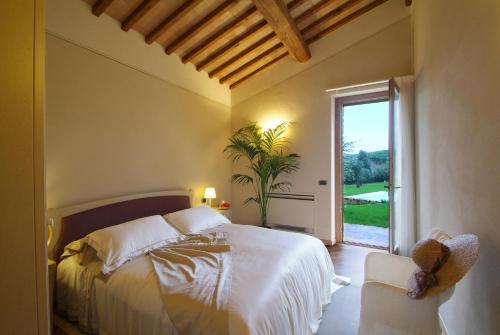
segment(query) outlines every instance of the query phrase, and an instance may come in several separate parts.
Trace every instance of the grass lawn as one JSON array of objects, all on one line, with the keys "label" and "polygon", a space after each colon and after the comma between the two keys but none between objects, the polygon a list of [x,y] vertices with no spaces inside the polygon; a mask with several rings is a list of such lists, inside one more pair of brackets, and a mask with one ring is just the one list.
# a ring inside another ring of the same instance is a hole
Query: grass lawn
[{"label": "grass lawn", "polygon": [[388,203],[376,203],[374,204],[364,204],[354,205],[346,204],[344,208],[344,222],[355,224],[361,224],[365,225],[381,227],[386,228],[388,227]]},{"label": "grass lawn", "polygon": [[371,183],[363,184],[361,187],[357,188],[355,184],[349,185],[345,185],[344,183],[343,191],[343,195],[346,196],[356,195],[358,194],[374,192],[381,191],[387,191],[387,189],[383,186],[387,186],[387,183],[381,182],[377,182],[379,183]]}]

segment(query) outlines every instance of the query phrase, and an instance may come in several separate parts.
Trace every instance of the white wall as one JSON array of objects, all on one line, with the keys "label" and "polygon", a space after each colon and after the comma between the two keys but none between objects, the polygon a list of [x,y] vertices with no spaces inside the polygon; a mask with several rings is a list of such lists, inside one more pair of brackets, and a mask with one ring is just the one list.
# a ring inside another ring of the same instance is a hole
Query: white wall
[{"label": "white wall", "polygon": [[48,207],[60,207],[115,196],[169,189],[193,189],[196,203],[200,201],[204,186],[215,186],[219,199],[230,200],[230,164],[223,156],[222,151],[230,132],[230,112],[229,107],[191,92],[53,35],[47,33],[47,104],[46,108],[47,154],[47,197]]},{"label": "white wall", "polygon": [[473,233],[479,236],[481,247],[479,260],[462,281],[457,285],[452,298],[441,307],[441,315],[450,334],[500,334],[500,281],[498,277],[500,273],[500,150],[500,2],[496,0],[439,0],[416,0],[414,4],[414,50],[416,85],[416,96],[418,199],[419,235],[424,238],[432,227],[438,226],[448,231],[451,235]]},{"label": "white wall", "polygon": [[[330,94],[324,93],[326,89],[387,79],[394,76],[412,73],[411,58],[411,30],[410,19],[406,18],[334,55],[306,70],[232,107],[232,128],[236,129],[251,121],[262,121],[271,118],[276,118],[296,122],[289,135],[292,142],[291,150],[302,156],[300,170],[290,179],[294,184],[294,191],[310,192],[315,193],[318,200],[317,211],[318,225],[314,228],[318,237],[325,240],[333,240],[333,228],[331,183],[332,163],[332,114]],[[235,223],[259,224],[258,209],[254,206],[242,207],[242,202],[250,194],[239,185],[232,185],[234,211],[233,211]],[[318,186],[318,179],[328,180],[328,186]],[[239,171],[239,167],[234,167],[233,172]]]}]

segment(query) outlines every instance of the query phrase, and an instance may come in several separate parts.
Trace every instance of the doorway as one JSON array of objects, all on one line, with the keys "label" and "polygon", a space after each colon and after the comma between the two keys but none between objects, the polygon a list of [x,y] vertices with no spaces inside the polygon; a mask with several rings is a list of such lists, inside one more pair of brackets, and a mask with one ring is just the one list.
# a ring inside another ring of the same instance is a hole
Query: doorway
[{"label": "doorway", "polygon": [[389,198],[389,192],[391,164],[390,141],[391,134],[390,129],[391,119],[390,114],[389,91],[385,90],[380,92],[352,95],[335,98],[335,196],[336,230],[337,240],[345,243],[389,250],[391,237],[390,230],[390,221],[391,208]]}]

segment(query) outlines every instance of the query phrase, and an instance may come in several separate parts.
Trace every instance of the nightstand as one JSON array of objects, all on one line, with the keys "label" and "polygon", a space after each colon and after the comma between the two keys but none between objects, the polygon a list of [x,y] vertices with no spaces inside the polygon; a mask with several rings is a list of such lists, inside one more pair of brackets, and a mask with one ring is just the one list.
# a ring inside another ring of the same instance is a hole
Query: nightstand
[{"label": "nightstand", "polygon": [[221,214],[225,216],[227,219],[231,221],[232,219],[232,209],[230,208],[219,208],[217,207],[213,209],[217,210],[220,214]]},{"label": "nightstand", "polygon": [[54,260],[48,259],[48,270],[49,284],[49,288],[50,318],[50,329],[52,329],[53,319],[53,307],[54,291],[54,287],[56,272],[56,263]]}]

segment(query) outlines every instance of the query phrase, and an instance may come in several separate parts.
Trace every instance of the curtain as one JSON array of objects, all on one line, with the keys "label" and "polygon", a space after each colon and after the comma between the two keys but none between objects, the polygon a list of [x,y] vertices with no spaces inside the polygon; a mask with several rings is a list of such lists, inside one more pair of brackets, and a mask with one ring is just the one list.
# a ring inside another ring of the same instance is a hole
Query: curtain
[{"label": "curtain", "polygon": [[405,256],[409,256],[412,248],[416,242],[416,216],[415,203],[416,199],[415,190],[415,137],[414,126],[415,122],[414,113],[414,80],[413,76],[394,77],[400,91],[399,96],[399,104],[396,108],[398,114],[395,118],[395,126],[397,130],[395,133],[395,138],[397,154],[395,160],[398,175],[396,179],[400,185],[401,188],[397,190],[399,194],[396,197],[396,223],[397,229],[395,233],[396,243],[399,247],[399,254]]}]

